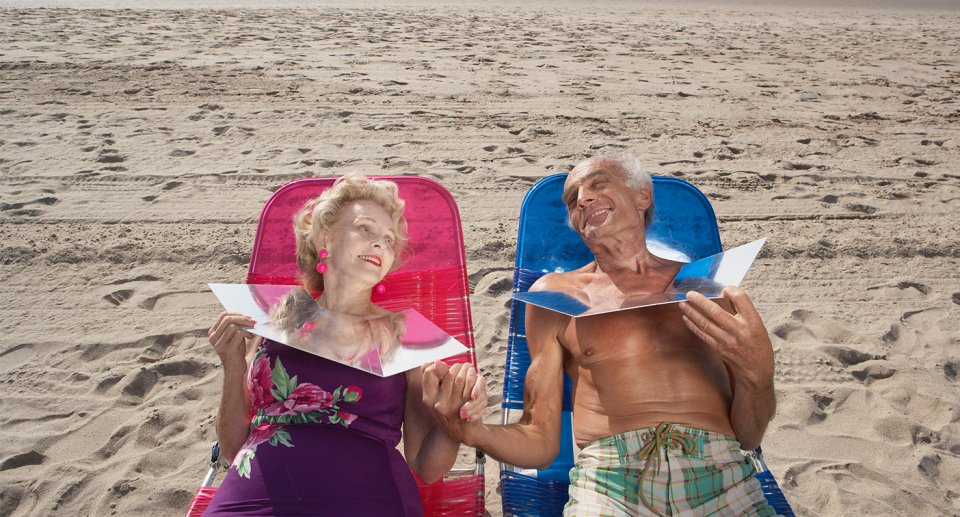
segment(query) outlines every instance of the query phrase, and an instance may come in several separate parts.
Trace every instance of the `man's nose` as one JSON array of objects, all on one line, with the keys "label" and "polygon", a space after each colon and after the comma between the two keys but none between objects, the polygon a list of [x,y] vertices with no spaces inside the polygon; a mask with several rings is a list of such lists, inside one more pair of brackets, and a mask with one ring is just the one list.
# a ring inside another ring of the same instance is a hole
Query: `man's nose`
[{"label": "man's nose", "polygon": [[578,190],[578,195],[577,199],[578,205],[582,207],[591,202],[595,199],[594,193],[585,187],[580,187]]}]

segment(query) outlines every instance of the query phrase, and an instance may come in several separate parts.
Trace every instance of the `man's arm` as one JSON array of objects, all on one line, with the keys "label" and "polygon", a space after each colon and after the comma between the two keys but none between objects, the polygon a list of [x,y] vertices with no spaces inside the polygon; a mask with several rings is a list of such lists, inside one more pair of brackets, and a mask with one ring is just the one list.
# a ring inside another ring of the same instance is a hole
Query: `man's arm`
[{"label": "man's arm", "polygon": [[[563,390],[563,349],[558,339],[558,331],[562,315],[528,304],[526,315],[526,336],[531,358],[525,381],[524,410],[518,423],[506,425],[484,424],[480,421],[466,422],[458,414],[442,413],[444,407],[454,407],[456,404],[444,404],[439,400],[425,401],[433,410],[444,431],[453,438],[474,447],[499,460],[528,468],[545,468],[556,458],[560,447],[561,421]],[[450,381],[435,378],[435,372],[427,371],[424,375],[424,393],[436,393],[427,384],[438,384]]]},{"label": "man's arm", "polygon": [[731,303],[734,313],[730,314],[717,304],[694,292],[688,293],[688,303],[681,303],[680,307],[687,327],[718,353],[727,365],[734,397],[731,405],[730,416],[731,424],[743,449],[750,450],[759,446],[764,433],[776,410],[776,402],[774,392],[774,355],[767,331],[757,311],[745,293],[738,288],[730,286],[723,290],[723,296]]}]

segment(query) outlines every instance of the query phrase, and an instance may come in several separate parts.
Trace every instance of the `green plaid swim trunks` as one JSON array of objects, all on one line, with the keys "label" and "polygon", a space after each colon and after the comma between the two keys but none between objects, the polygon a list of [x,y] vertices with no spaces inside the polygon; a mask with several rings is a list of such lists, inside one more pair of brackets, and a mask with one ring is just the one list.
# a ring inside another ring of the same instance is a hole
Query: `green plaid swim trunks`
[{"label": "green plaid swim trunks", "polygon": [[739,441],[718,433],[664,423],[657,427],[627,432],[593,442],[582,449],[576,464],[570,473],[570,498],[564,510],[564,517],[592,516],[597,517],[672,516],[753,516],[772,517],[776,514],[766,501],[753,466],[740,452]]}]

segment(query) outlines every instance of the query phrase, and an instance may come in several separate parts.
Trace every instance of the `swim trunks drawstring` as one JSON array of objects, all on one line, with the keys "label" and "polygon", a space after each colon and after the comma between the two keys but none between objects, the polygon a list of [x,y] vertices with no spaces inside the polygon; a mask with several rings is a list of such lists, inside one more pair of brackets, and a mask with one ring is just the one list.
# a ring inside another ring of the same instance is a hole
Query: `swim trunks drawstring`
[{"label": "swim trunks drawstring", "polygon": [[655,509],[652,502],[648,501],[644,493],[644,482],[652,462],[655,458],[657,462],[655,472],[659,472],[662,462],[660,452],[661,447],[675,450],[679,449],[685,454],[695,454],[697,449],[695,441],[681,431],[675,430],[670,423],[664,422],[658,426],[653,433],[646,432],[641,435],[641,439],[646,442],[638,452],[638,457],[647,457],[639,482],[639,495],[644,505],[660,517],[666,517]]}]

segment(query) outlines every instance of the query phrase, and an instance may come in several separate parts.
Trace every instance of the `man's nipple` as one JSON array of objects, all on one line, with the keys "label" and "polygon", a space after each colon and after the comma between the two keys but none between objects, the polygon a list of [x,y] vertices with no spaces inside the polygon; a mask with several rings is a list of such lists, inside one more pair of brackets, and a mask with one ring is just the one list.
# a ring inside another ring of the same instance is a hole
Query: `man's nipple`
[{"label": "man's nipple", "polygon": [[583,353],[585,357],[590,357],[595,354],[596,350],[592,347],[590,347],[585,349]]}]

